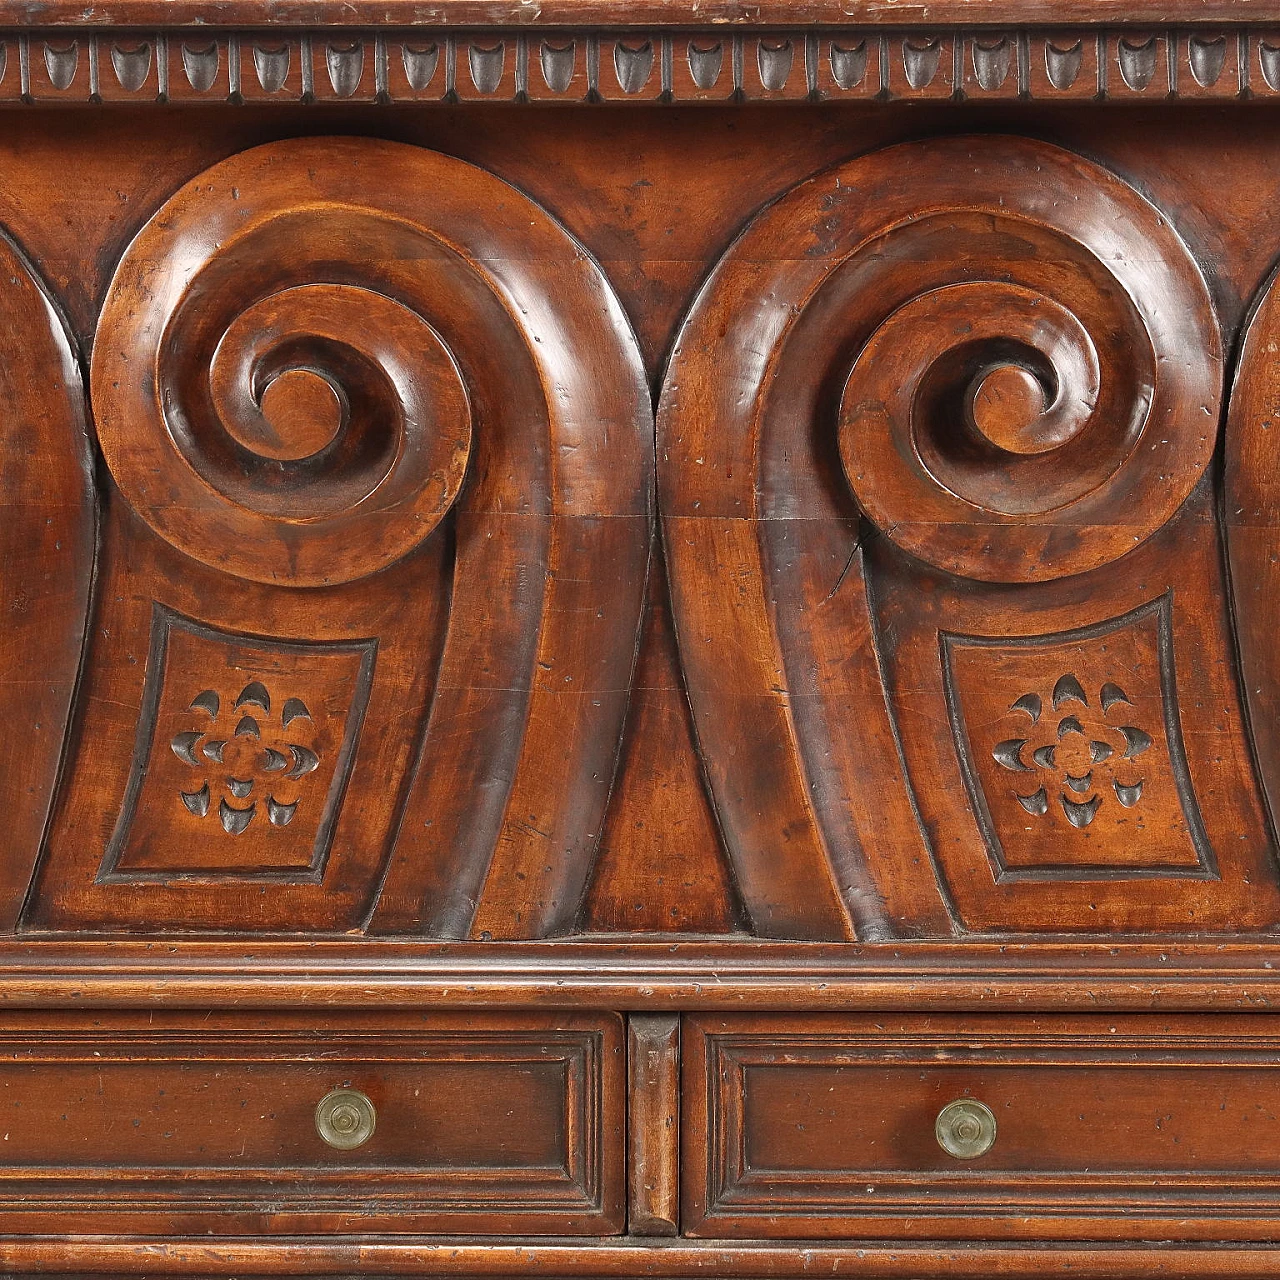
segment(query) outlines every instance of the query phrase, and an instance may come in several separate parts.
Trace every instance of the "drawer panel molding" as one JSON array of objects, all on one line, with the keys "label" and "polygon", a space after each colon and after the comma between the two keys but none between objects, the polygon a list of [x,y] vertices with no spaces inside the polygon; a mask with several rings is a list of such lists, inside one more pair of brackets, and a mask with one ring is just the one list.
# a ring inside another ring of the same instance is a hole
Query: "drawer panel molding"
[{"label": "drawer panel molding", "polygon": [[15,1022],[0,1027],[0,1206],[11,1231],[36,1230],[54,1220],[60,1229],[281,1234],[308,1231],[396,1231],[547,1235],[613,1234],[622,1228],[625,1049],[620,1018],[593,1014],[333,1016],[316,1019],[162,1014]]},{"label": "drawer panel molding", "polygon": [[684,1222],[687,1233],[700,1237],[1180,1240],[1272,1239],[1280,1222],[1280,1022],[1272,1017],[936,1017],[834,1018],[690,1017],[684,1032]]}]

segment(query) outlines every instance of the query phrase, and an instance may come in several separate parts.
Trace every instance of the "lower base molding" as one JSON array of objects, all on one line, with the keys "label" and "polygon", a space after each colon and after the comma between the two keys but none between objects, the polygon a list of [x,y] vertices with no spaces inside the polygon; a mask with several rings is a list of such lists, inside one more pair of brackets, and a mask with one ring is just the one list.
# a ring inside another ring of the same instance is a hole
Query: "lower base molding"
[{"label": "lower base molding", "polygon": [[721,1277],[746,1280],[837,1275],[876,1280],[919,1280],[923,1276],[971,1277],[983,1280],[1068,1276],[1075,1280],[1124,1280],[1157,1277],[1203,1280],[1280,1277],[1280,1244],[1175,1246],[1152,1243],[1100,1246],[1054,1243],[1041,1246],[927,1242],[813,1246],[804,1242],[731,1243],[623,1239],[595,1242],[538,1239],[485,1242],[439,1237],[352,1237],[345,1239],[180,1239],[64,1236],[60,1237],[0,1237],[0,1269],[7,1275],[173,1276],[356,1276],[595,1277]]}]

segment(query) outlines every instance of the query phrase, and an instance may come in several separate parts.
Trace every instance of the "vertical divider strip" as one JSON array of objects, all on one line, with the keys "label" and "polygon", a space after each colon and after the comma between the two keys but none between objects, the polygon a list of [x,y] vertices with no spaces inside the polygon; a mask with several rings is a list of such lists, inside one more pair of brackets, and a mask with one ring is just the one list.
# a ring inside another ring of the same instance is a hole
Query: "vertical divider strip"
[{"label": "vertical divider strip", "polygon": [[628,1231],[635,1236],[675,1236],[679,1230],[680,1020],[676,1014],[631,1014],[628,1019]]}]

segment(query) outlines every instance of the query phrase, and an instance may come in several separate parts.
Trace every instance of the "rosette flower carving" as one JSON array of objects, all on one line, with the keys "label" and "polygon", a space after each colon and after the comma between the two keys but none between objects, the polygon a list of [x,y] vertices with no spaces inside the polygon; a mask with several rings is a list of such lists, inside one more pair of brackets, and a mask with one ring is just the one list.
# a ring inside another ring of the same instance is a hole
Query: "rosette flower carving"
[{"label": "rosette flower carving", "polygon": [[309,745],[291,740],[298,736],[296,724],[313,718],[304,701],[296,697],[286,698],[278,708],[279,728],[270,722],[273,700],[268,688],[259,681],[249,681],[234,701],[231,724],[219,734],[219,716],[223,709],[219,694],[210,688],[199,693],[191,703],[191,712],[200,712],[208,719],[201,727],[179,731],[169,742],[174,755],[198,775],[200,785],[180,790],[179,797],[185,809],[197,817],[207,817],[216,798],[218,818],[227,834],[239,834],[249,827],[265,799],[265,812],[272,826],[289,826],[298,808],[297,782],[317,769],[321,759]]},{"label": "rosette flower carving", "polygon": [[[1118,683],[1104,682],[1092,707],[1089,694],[1072,673],[1058,678],[1047,703],[1033,690],[1016,699],[1009,710],[1028,716],[1031,728],[1022,736],[1000,740],[992,749],[993,758],[1006,771],[1030,779],[1036,790],[1027,792],[1027,784],[1014,787],[1014,794],[1021,808],[1035,817],[1048,813],[1051,790],[1068,822],[1077,829],[1089,826],[1104,803],[1105,781],[1099,774],[1109,775],[1110,789],[1123,808],[1135,808],[1142,798],[1146,781],[1133,764],[1153,746],[1152,736],[1138,725],[1122,722],[1126,711],[1132,711],[1132,701]],[[1115,721],[1107,719],[1113,711],[1121,713]],[[1114,772],[1118,764],[1124,773]]]}]

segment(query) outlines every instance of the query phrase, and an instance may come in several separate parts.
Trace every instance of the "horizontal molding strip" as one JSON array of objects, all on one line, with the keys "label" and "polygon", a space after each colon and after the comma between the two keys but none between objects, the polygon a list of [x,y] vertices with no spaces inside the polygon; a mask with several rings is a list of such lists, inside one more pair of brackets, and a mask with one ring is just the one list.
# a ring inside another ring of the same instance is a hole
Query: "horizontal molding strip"
[{"label": "horizontal molding strip", "polygon": [[693,102],[891,100],[1158,101],[1280,98],[1280,28],[1032,29],[885,29],[870,27],[757,30],[465,31],[417,26],[382,30],[276,28],[241,32],[209,28],[170,30],[0,30],[0,104],[143,104],[525,102]]},{"label": "horizontal molding strip", "polygon": [[1274,942],[1100,945],[1098,941],[1023,943],[804,944],[761,942],[660,942],[422,943],[379,941],[163,941],[53,939],[0,945],[0,1008],[383,1008],[606,1008],[624,1010],[971,1011],[1257,1011],[1280,1009],[1280,962]]},{"label": "horizontal molding strip", "polygon": [[364,1276],[643,1277],[671,1280],[707,1273],[746,1280],[785,1280],[797,1276],[844,1276],[883,1280],[919,1280],[919,1276],[943,1274],[977,1280],[1042,1280],[1056,1276],[1109,1280],[1146,1280],[1154,1276],[1191,1280],[1245,1280],[1280,1276],[1280,1251],[1272,1246],[1211,1245],[1202,1247],[1146,1245],[1089,1247],[1057,1242],[1041,1246],[870,1242],[842,1245],[809,1242],[757,1244],[722,1241],[573,1241],[538,1239],[480,1242],[473,1239],[358,1237],[342,1239],[176,1239],[58,1236],[21,1238],[0,1236],[0,1266],[24,1273],[139,1276],[342,1274]]}]

